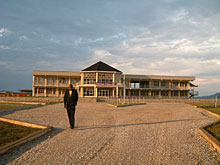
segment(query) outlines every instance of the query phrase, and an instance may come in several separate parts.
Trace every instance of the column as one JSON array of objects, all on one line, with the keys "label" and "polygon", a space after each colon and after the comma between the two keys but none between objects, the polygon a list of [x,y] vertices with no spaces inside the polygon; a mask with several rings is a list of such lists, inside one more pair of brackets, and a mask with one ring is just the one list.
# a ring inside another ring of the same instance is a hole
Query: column
[{"label": "column", "polygon": [[171,98],[171,91],[168,91],[168,97]]},{"label": "column", "polygon": [[113,87],[113,98],[115,95],[115,89]]},{"label": "column", "polygon": [[119,93],[118,95],[119,91],[118,93],[118,87],[116,87],[116,97],[118,97]]},{"label": "column", "polygon": [[148,91],[148,96],[151,97],[151,90]]},{"label": "column", "polygon": [[161,88],[161,80],[159,80],[159,88]]},{"label": "column", "polygon": [[45,79],[44,86],[48,85],[47,84],[47,77],[45,75]]},{"label": "column", "polygon": [[58,88],[59,84],[59,79],[57,75],[56,85]]},{"label": "column", "polygon": [[161,96],[161,90],[159,90],[159,99]]},{"label": "column", "polygon": [[37,88],[37,96],[39,96],[39,88]]},{"label": "column", "polygon": [[56,88],[56,97],[60,96],[59,95],[59,90],[60,89]]},{"label": "column", "polygon": [[44,88],[44,96],[47,96],[47,90],[48,89]]},{"label": "column", "polygon": [[81,72],[81,85],[84,84],[84,74],[85,73]]},{"label": "column", "polygon": [[141,90],[139,90],[139,97],[141,97]]},{"label": "column", "polygon": [[96,86],[95,89],[96,97],[98,97],[98,88]]},{"label": "column", "polygon": [[152,81],[150,79],[149,82],[149,88],[151,88]]},{"label": "column", "polygon": [[69,75],[68,83],[70,86],[71,82],[70,77]]},{"label": "column", "polygon": [[33,85],[35,85],[35,76],[33,76]]},{"label": "column", "polygon": [[113,73],[113,81],[111,82],[115,83],[115,73]]},{"label": "column", "polygon": [[35,87],[32,87],[32,96],[35,96]]},{"label": "column", "polygon": [[98,72],[96,72],[96,84],[98,81]]},{"label": "column", "polygon": [[178,91],[178,96],[180,99],[180,91]]}]

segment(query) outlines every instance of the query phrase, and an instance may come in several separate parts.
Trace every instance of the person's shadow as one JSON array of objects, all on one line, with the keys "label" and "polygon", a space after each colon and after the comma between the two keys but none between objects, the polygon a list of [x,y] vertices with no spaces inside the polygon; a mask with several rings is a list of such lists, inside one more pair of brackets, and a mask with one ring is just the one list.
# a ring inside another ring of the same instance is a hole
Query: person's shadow
[{"label": "person's shadow", "polygon": [[179,122],[183,122],[195,120],[204,120],[202,119],[183,119],[179,120],[173,120],[165,121],[157,122],[141,123],[124,124],[112,125],[102,125],[86,126],[79,126],[74,129],[79,130],[84,130],[93,129],[108,128],[114,128],[127,127],[138,126],[143,125],[143,126],[147,125],[160,124],[166,123]]}]

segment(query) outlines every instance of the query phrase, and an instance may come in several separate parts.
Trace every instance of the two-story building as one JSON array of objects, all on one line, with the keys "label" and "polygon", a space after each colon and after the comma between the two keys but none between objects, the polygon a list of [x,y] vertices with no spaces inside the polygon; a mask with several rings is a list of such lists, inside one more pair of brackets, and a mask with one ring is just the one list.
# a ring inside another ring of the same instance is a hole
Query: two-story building
[{"label": "two-story building", "polygon": [[33,96],[45,96],[64,97],[64,91],[68,88],[69,84],[73,84],[78,91],[80,97],[105,97],[114,96],[118,97],[127,96],[137,96],[153,98],[186,98],[190,97],[190,93],[194,93],[194,86],[191,82],[195,80],[195,76],[170,76],[148,75],[136,75],[124,74],[120,71],[100,61],[97,63],[85,69],[80,72],[56,71],[33,71]]}]

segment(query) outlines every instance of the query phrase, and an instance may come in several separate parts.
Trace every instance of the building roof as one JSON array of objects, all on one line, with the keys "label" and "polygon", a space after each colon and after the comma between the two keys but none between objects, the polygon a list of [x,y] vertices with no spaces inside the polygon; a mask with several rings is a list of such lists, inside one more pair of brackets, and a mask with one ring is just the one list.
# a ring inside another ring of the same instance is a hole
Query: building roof
[{"label": "building roof", "polygon": [[122,72],[116,69],[101,61],[100,61],[96,63],[81,71],[107,71],[118,72]]},{"label": "building roof", "polygon": [[38,70],[33,70],[33,75],[37,75],[48,76],[68,76],[66,77],[71,76],[76,77],[80,77],[80,72],[76,72],[62,71],[46,71],[40,70],[42,71]]},{"label": "building roof", "polygon": [[184,81],[182,80],[190,81],[188,80],[192,81],[196,79],[195,78],[194,76],[172,76],[156,75],[137,75],[125,74],[125,78],[132,79],[136,79],[141,80],[139,79],[146,80],[152,79],[159,80],[181,80]]}]

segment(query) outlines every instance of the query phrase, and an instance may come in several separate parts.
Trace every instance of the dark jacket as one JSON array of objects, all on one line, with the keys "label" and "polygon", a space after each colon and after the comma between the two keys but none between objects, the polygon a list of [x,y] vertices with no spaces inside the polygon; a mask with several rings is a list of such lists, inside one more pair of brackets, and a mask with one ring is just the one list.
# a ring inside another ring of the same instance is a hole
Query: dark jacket
[{"label": "dark jacket", "polygon": [[67,108],[74,108],[77,104],[78,98],[78,94],[76,90],[74,89],[72,89],[72,93],[70,97],[69,92],[69,90],[67,90],[65,91],[64,100],[64,106]]}]

